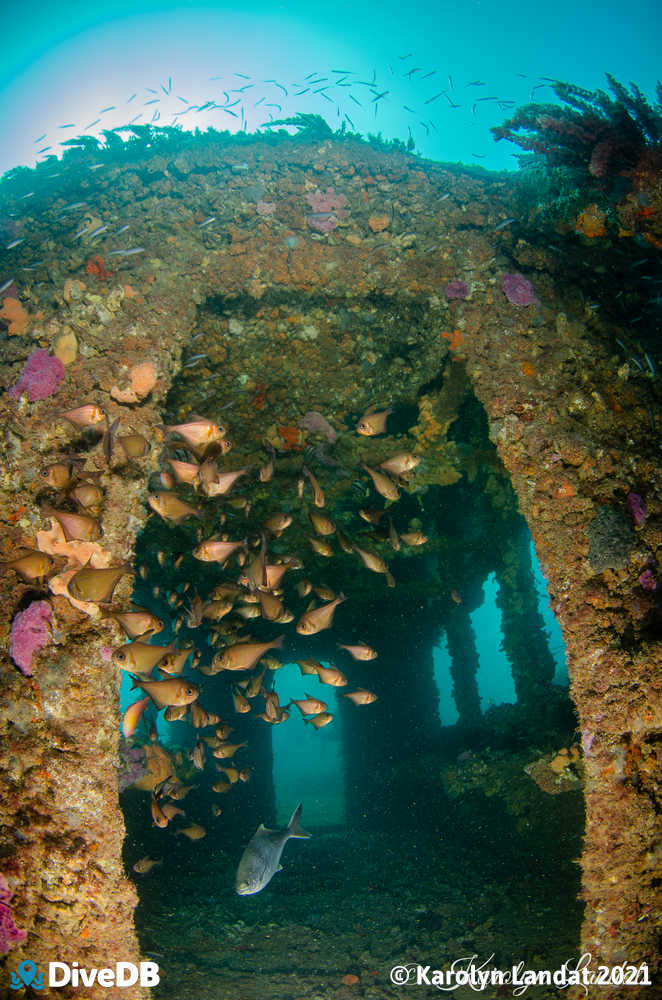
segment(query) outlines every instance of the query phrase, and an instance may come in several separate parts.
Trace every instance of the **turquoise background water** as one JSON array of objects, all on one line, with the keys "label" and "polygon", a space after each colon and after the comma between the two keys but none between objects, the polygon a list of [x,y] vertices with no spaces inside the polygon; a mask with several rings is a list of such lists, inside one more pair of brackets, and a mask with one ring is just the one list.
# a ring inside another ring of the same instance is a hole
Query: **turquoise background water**
[{"label": "turquoise background water", "polygon": [[[174,3],[163,0],[113,0],[97,5],[77,0],[62,3],[28,0],[5,10],[5,39],[0,74],[0,115],[5,139],[0,146],[0,173],[18,164],[33,164],[38,149],[51,148],[43,156],[60,151],[62,141],[79,134],[122,125],[138,114],[147,123],[158,110],[158,125],[173,123],[173,114],[209,102],[242,102],[229,110],[192,111],[174,120],[186,127],[257,128],[270,118],[299,112],[323,114],[335,128],[348,115],[356,130],[407,140],[410,134],[422,155],[498,169],[515,168],[514,147],[494,141],[488,129],[509,115],[511,109],[483,96],[520,104],[554,97],[540,77],[561,78],[591,89],[604,86],[606,70],[624,82],[633,80],[651,95],[659,69],[662,10],[659,0],[633,0],[629,3],[564,0],[533,5],[527,0],[441,0],[437,2],[335,3]],[[334,80],[333,69],[351,70],[345,85],[295,96],[311,73]],[[374,81],[376,91],[389,93],[377,103],[366,85]],[[288,92],[271,83],[275,78]]]},{"label": "turquoise background water", "polygon": [[[286,823],[296,803],[303,799],[306,804],[306,820],[314,826],[342,825],[345,814],[343,771],[353,763],[343,760],[339,717],[321,731],[303,723],[295,706],[287,725],[273,727],[274,781],[278,822]],[[496,603],[498,588],[493,574],[484,582],[484,602],[471,616],[479,658],[477,679],[482,711],[503,703],[513,703],[517,701],[510,665],[501,647],[503,636],[500,611]],[[277,673],[276,686],[282,705],[290,698],[304,698],[306,693],[326,701],[330,712],[335,712],[339,695],[333,687],[321,684],[317,677],[301,676],[296,664],[287,664]],[[564,645],[560,628],[551,608],[545,581],[531,545],[539,610],[543,618],[549,646],[556,663],[554,683],[563,686],[568,683]],[[439,645],[433,652],[435,682],[438,688],[440,724],[448,726],[458,721],[458,714],[452,694],[452,682],[445,638],[441,637]],[[379,663],[379,658],[374,662],[375,682],[378,687]]]}]

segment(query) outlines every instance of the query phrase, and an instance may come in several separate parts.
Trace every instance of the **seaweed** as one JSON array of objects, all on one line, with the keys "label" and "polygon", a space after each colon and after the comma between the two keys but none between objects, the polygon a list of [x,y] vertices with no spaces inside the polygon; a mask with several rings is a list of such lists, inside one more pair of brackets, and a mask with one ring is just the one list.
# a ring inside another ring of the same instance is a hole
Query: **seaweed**
[{"label": "seaweed", "polygon": [[330,138],[335,134],[324,118],[320,115],[307,113],[301,113],[287,118],[275,120],[267,123],[263,127],[270,127],[285,125],[294,126],[297,130],[297,137],[309,140],[317,141]]},{"label": "seaweed", "polygon": [[82,149],[83,150],[97,152],[100,146],[100,140],[94,136],[82,135],[62,142],[61,145],[65,147]]},{"label": "seaweed", "polygon": [[648,151],[662,149],[662,87],[658,81],[655,101],[651,104],[638,86],[632,83],[627,88],[610,75],[606,74],[610,94],[602,90],[591,91],[566,82],[555,81],[551,88],[563,104],[531,103],[518,108],[512,117],[491,129],[497,141],[503,139],[514,143],[527,152],[544,156],[552,167],[579,168],[594,178],[601,179],[636,168]]},{"label": "seaweed", "polygon": [[[34,182],[34,171],[43,179],[57,176],[53,172],[61,163],[71,167],[96,167],[101,163],[123,163],[129,159],[139,161],[160,154],[165,155],[199,149],[202,143],[237,149],[249,145],[258,139],[270,145],[277,145],[282,143],[331,141],[338,142],[358,142],[382,152],[395,152],[407,155],[413,153],[414,143],[412,137],[406,142],[398,139],[386,140],[380,135],[364,135],[348,129],[344,120],[336,132],[322,116],[311,114],[296,115],[267,123],[254,132],[220,130],[210,127],[205,130],[185,130],[182,125],[166,126],[130,123],[103,130],[100,137],[82,135],[63,142],[61,159],[54,153],[41,159],[34,168],[18,167],[10,169],[0,179],[0,197],[16,198],[25,193]],[[295,126],[297,131],[294,136],[282,126]]]},{"label": "seaweed", "polygon": [[405,154],[409,154],[413,152],[415,144],[412,136],[409,137],[406,143],[402,140],[396,138],[388,140],[383,138],[381,132],[376,135],[369,133],[367,137],[367,142],[373,148],[385,152],[397,152]]}]

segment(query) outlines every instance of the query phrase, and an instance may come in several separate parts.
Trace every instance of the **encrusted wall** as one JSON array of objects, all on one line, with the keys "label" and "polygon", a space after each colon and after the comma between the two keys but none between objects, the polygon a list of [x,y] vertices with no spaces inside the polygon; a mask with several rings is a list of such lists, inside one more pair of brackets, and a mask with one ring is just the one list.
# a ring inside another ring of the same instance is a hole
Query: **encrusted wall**
[{"label": "encrusted wall", "polygon": [[[659,741],[662,722],[660,651],[654,628],[654,593],[640,586],[640,574],[656,565],[662,540],[658,438],[651,427],[649,383],[624,371],[577,293],[554,286],[553,254],[515,238],[503,222],[516,212],[506,180],[478,178],[352,142],[244,141],[234,145],[201,139],[187,149],[128,151],[120,163],[81,156],[46,193],[25,202],[8,186],[2,211],[24,219],[25,254],[44,258],[42,282],[15,280],[22,311],[5,321],[11,335],[3,344],[3,383],[12,385],[32,348],[59,346],[67,371],[59,393],[36,403],[0,397],[2,555],[6,559],[48,527],[37,502],[40,469],[65,453],[80,456],[104,489],[98,564],[127,561],[146,514],[147,477],[157,468],[158,446],[143,460],[107,465],[100,443],[76,431],[58,414],[84,403],[97,403],[122,431],[139,431],[156,445],[165,397],[183,363],[190,409],[219,420],[225,403],[236,448],[258,447],[268,427],[284,441],[306,409],[318,409],[339,426],[373,402],[414,405],[417,391],[433,381],[440,368],[463,365],[489,417],[490,431],[528,521],[564,635],[585,756],[587,827],[582,866],[586,909],[581,944],[603,963],[657,961],[659,904],[655,889],[662,853],[659,820]],[[118,637],[93,609],[74,610],[65,596],[51,596],[54,618],[52,641],[35,660],[34,677],[23,677],[8,659],[10,621],[36,588],[6,568],[1,579],[2,664],[0,768],[3,778],[0,868],[13,890],[14,920],[29,933],[24,944],[11,950],[5,975],[25,956],[40,964],[55,956],[97,966],[138,957],[131,917],[137,896],[120,863],[123,823],[117,800],[118,673],[106,655]],[[590,548],[590,524],[606,504],[623,517],[629,491],[645,492],[648,515],[618,559]],[[62,222],[63,209],[82,196],[93,219],[131,225],[131,255],[110,256],[107,249],[74,241]],[[444,423],[430,411],[435,389],[429,388],[417,426],[418,450],[425,455],[440,447]],[[502,291],[501,275],[521,269],[532,279],[539,304],[514,306]],[[212,299],[235,315],[199,341],[197,307]],[[152,362],[157,382],[147,396],[130,388],[132,369]],[[469,298],[446,299],[444,285],[461,277],[470,287]],[[372,303],[393,321],[376,327],[364,319]],[[131,579],[124,576],[116,600],[129,599]],[[333,188],[326,205],[314,201]]]}]

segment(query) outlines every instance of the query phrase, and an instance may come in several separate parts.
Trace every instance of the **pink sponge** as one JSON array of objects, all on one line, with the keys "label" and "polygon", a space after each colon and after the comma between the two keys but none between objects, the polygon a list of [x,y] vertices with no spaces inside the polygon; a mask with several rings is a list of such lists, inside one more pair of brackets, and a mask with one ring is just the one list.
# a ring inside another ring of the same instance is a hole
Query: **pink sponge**
[{"label": "pink sponge", "polygon": [[47,349],[40,348],[34,351],[28,358],[22,374],[17,384],[8,390],[8,395],[14,399],[19,398],[22,393],[26,392],[30,402],[44,399],[57,392],[65,373],[64,365],[60,359],[50,354]]},{"label": "pink sponge", "polygon": [[4,954],[9,951],[10,946],[15,943],[19,943],[25,940],[26,936],[26,931],[16,928],[9,904],[12,894],[7,882],[3,875],[0,874],[0,955]]},{"label": "pink sponge", "polygon": [[18,613],[13,620],[10,633],[10,655],[23,674],[27,676],[32,675],[32,658],[35,652],[47,645],[51,637],[50,627],[52,620],[52,611],[50,605],[47,601],[34,601],[23,611]]}]

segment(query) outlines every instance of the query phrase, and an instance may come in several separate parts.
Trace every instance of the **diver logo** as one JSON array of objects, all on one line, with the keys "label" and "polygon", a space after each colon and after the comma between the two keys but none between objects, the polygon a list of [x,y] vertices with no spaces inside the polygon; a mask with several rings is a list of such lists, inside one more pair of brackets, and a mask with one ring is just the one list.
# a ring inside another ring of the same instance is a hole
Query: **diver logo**
[{"label": "diver logo", "polygon": [[10,987],[14,990],[19,989],[25,986],[30,986],[35,990],[40,990],[44,988],[44,974],[39,972],[36,964],[30,960],[23,960],[19,965],[17,971],[12,973]]}]

